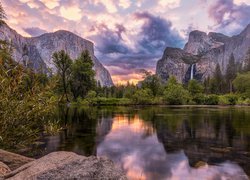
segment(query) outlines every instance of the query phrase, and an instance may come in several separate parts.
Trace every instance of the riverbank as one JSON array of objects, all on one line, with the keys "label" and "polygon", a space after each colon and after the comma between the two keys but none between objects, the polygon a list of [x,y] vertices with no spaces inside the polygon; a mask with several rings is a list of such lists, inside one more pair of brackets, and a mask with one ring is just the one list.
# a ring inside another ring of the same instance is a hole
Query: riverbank
[{"label": "riverbank", "polygon": [[21,179],[66,179],[64,178],[73,179],[122,179],[120,180],[127,179],[124,172],[120,168],[116,167],[112,161],[106,158],[93,156],[87,157],[78,155],[72,152],[67,152],[63,151],[51,153],[43,157],[38,159],[34,159],[23,156],[2,150],[0,150],[0,179],[18,180]]}]

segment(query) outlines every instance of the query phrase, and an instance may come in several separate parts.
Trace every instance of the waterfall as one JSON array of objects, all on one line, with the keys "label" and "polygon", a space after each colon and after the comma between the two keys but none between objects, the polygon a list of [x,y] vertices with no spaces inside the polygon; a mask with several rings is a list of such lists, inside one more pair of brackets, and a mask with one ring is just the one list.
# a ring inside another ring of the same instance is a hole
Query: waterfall
[{"label": "waterfall", "polygon": [[194,64],[191,65],[191,70],[190,79],[191,81],[194,77]]}]

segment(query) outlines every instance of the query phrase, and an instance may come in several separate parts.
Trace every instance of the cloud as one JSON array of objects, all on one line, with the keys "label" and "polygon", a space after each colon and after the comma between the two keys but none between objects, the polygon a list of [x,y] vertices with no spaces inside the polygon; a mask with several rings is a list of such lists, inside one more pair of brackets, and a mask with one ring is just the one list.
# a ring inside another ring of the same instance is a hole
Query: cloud
[{"label": "cloud", "polygon": [[35,37],[36,36],[43,35],[41,34],[47,33],[47,31],[39,28],[37,27],[33,27],[29,28],[23,28],[23,30],[31,36]]},{"label": "cloud", "polygon": [[60,2],[59,4],[60,0],[40,0],[47,8],[52,9],[60,5]]},{"label": "cloud", "polygon": [[167,47],[168,46],[174,47],[178,47],[182,46],[183,40],[175,29],[172,29],[172,23],[160,17],[155,16],[146,12],[142,12],[144,13],[137,13],[135,14],[135,18],[139,20],[145,20],[143,26],[142,25],[140,36],[141,34],[142,38],[139,42],[139,43],[143,48],[147,50],[148,53],[154,53],[159,51],[163,52],[163,49]]},{"label": "cloud", "polygon": [[67,7],[62,6],[60,9],[60,12],[61,16],[62,16],[67,19],[70,20],[77,21],[81,19],[82,18],[81,9],[78,7],[77,6]]},{"label": "cloud", "polygon": [[128,52],[128,48],[124,43],[121,34],[126,31],[125,27],[123,25],[119,24],[116,25],[116,30],[111,30],[107,25],[103,24],[92,27],[92,30],[98,31],[98,34],[93,36],[90,36],[89,38],[95,41],[97,46],[97,48],[101,53],[106,54],[117,53],[124,54]]},{"label": "cloud", "polygon": [[171,8],[176,8],[180,6],[180,4],[181,0],[159,0],[159,5],[165,7],[163,8],[167,7],[173,9]]},{"label": "cloud", "polygon": [[227,33],[230,32],[230,34],[234,34],[239,32],[241,30],[248,24],[250,23],[249,16],[250,18],[250,6],[245,3],[241,0],[236,1],[230,0],[216,0],[208,9],[208,11],[209,17],[213,19],[215,23],[215,29],[221,32]]},{"label": "cloud", "polygon": [[[149,0],[140,0],[136,1],[130,0],[49,0],[3,0],[3,5],[8,17],[7,23],[19,33],[25,36],[34,36],[42,34],[46,31],[51,32],[63,29],[76,33],[80,36],[94,41],[97,58],[110,70],[112,75],[119,79],[127,79],[125,74],[127,73],[127,77],[136,78],[136,74],[135,69],[142,68],[154,70],[156,65],[156,61],[161,57],[164,50],[167,46],[179,47],[183,47],[183,42],[187,39],[189,31],[197,29],[206,32],[215,31],[232,35],[237,34],[249,23],[250,11],[249,7],[250,1],[248,0],[162,0],[155,1]],[[114,66],[120,67],[120,70],[114,70]],[[121,76],[119,78],[119,71]]]}]

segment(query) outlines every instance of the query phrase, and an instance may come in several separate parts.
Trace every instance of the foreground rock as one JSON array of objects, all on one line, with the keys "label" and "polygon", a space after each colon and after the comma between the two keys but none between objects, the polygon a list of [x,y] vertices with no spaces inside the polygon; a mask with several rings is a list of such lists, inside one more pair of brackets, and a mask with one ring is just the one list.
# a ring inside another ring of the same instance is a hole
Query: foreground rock
[{"label": "foreground rock", "polygon": [[10,169],[7,165],[1,162],[0,163],[0,177],[6,175],[8,172],[9,174],[11,170]]},{"label": "foreground rock", "polygon": [[0,162],[1,162],[7,165],[12,171],[18,168],[23,165],[28,163],[34,160],[34,159],[23,156],[13,153],[5,151],[0,149]]},{"label": "foreground rock", "polygon": [[54,152],[39,159],[29,163],[17,169],[4,177],[7,179],[13,180],[46,179],[105,179],[122,179],[120,180],[126,179],[124,172],[120,169],[114,166],[112,161],[102,157],[93,157],[95,156],[87,157],[81,156],[71,152]]}]

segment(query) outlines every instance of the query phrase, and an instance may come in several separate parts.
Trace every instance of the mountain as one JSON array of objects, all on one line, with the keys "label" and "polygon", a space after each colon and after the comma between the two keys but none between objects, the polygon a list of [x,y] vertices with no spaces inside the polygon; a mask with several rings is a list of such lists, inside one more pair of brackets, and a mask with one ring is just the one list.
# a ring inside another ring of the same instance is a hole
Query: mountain
[{"label": "mountain", "polygon": [[62,30],[57,31],[53,33],[46,33],[40,36],[36,37],[24,37],[19,34],[14,30],[13,30],[8,25],[4,24],[0,26],[0,40],[6,40],[12,44],[13,48],[13,58],[20,63],[31,66],[37,70],[42,68],[46,70],[50,69],[55,73],[55,68],[52,61],[52,54],[57,51],[61,50],[65,50],[69,54],[72,59],[76,59],[80,54],[84,50],[88,50],[94,62],[94,69],[96,73],[96,80],[100,82],[102,86],[112,86],[113,82],[109,73],[94,55],[94,45],[93,43],[74,34],[70,32]]},{"label": "mountain", "polygon": [[158,75],[164,80],[166,80],[172,75],[176,76],[176,77],[179,82],[186,83],[193,78],[197,80],[202,81],[209,76],[212,77],[215,70],[217,64],[219,64],[223,73],[225,73],[231,54],[233,54],[235,58],[235,62],[240,65],[244,67],[244,61],[246,57],[247,52],[250,47],[250,23],[241,33],[235,36],[229,37],[220,33],[211,32],[207,34],[205,32],[197,31],[192,31],[189,35],[188,41],[183,49],[167,47],[164,52],[162,58],[157,62],[156,73]]}]

